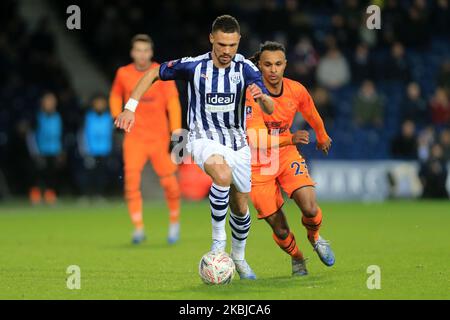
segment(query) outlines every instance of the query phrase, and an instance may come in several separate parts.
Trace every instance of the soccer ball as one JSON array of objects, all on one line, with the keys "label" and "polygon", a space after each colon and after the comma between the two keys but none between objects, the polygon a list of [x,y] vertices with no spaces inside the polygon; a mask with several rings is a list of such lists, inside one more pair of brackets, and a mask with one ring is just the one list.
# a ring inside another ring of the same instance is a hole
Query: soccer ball
[{"label": "soccer ball", "polygon": [[235,270],[235,265],[233,261],[229,255],[225,252],[215,252],[211,251],[202,256],[199,265],[199,274],[204,283],[209,284],[230,284],[234,276]]}]

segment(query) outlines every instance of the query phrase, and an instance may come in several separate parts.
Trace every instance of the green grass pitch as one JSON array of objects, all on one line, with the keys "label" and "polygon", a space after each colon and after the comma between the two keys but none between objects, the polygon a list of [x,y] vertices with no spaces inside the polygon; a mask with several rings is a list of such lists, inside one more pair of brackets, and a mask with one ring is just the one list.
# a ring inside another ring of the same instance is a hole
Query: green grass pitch
[{"label": "green grass pitch", "polygon": [[[321,232],[325,238],[331,240],[336,256],[336,264],[331,269],[322,265],[306,239],[304,228],[300,225],[300,215],[293,203],[288,202],[285,207],[291,227],[295,234],[301,249],[308,258],[309,276],[301,278],[291,278],[290,258],[274,244],[268,224],[254,218],[247,249],[247,259],[259,277],[256,282],[240,281],[237,275],[230,286],[207,286],[200,281],[197,269],[200,258],[210,247],[210,217],[208,203],[184,203],[182,209],[182,235],[180,243],[174,246],[166,245],[167,211],[163,202],[146,202],[145,207],[145,220],[148,240],[138,247],[130,244],[131,227],[125,205],[119,200],[96,206],[81,206],[69,201],[62,201],[55,207],[38,207],[34,208],[18,203],[0,205],[0,299],[411,299],[450,299],[450,202],[390,202],[375,204],[353,203],[322,203],[324,222]],[[66,270],[69,265],[78,265],[81,269],[81,290],[69,290],[66,286]],[[381,268],[381,290],[369,290],[366,283],[369,275],[366,268],[375,264]]]}]

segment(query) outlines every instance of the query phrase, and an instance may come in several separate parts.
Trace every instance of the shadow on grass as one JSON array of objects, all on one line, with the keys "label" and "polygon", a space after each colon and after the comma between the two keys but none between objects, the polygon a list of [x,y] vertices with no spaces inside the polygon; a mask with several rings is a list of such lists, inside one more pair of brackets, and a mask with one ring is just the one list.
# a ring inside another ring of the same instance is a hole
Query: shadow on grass
[{"label": "shadow on grass", "polygon": [[147,242],[140,244],[124,243],[120,244],[103,246],[102,248],[104,249],[123,250],[142,250],[146,251],[153,250],[157,250],[176,249],[177,245],[160,242],[158,243],[150,243]]},{"label": "shadow on grass", "polygon": [[255,281],[245,280],[241,281],[237,275],[231,284],[220,286],[206,285],[201,283],[195,286],[185,288],[186,291],[198,294],[206,294],[212,299],[223,298],[232,300],[234,295],[251,294],[256,298],[265,297],[269,299],[285,299],[285,296],[281,293],[285,290],[291,291],[296,288],[306,291],[310,289],[323,287],[330,284],[330,279],[324,276],[313,276],[309,275],[305,277],[300,277],[282,276],[267,278],[261,278]]}]

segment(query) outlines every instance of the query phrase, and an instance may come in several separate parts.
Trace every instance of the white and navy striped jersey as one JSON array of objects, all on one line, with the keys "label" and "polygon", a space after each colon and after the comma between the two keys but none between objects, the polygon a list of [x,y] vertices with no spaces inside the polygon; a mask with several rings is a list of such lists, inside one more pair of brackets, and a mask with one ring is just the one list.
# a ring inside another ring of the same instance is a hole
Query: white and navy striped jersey
[{"label": "white and navy striped jersey", "polygon": [[188,57],[161,64],[159,76],[161,80],[188,80],[188,104],[187,121],[189,128],[189,141],[204,138],[214,140],[237,151],[247,145],[246,134],[245,92],[247,87],[254,83],[260,87],[264,93],[269,94],[262,81],[261,73],[254,64],[238,53],[233,59],[230,66],[226,68],[218,68],[214,66],[211,52],[195,57]]}]

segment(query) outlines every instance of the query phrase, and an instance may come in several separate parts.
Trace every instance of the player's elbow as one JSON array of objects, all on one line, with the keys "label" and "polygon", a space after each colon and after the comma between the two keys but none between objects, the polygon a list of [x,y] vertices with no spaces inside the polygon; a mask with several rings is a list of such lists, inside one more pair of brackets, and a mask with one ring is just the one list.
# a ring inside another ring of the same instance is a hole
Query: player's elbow
[{"label": "player's elbow", "polygon": [[264,105],[263,112],[269,115],[271,115],[274,111],[274,105],[272,100],[268,100]]},{"label": "player's elbow", "polygon": [[273,113],[274,109],[273,105],[271,106],[266,108],[266,112],[265,113],[269,115],[271,115]]}]

